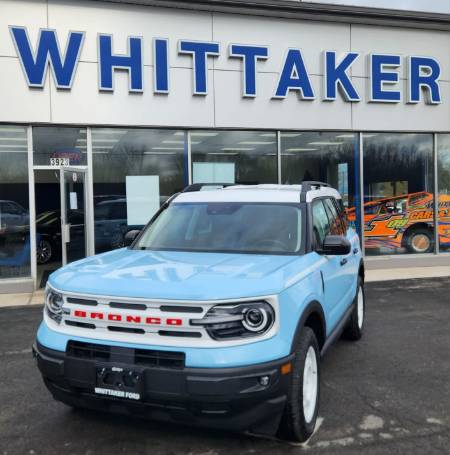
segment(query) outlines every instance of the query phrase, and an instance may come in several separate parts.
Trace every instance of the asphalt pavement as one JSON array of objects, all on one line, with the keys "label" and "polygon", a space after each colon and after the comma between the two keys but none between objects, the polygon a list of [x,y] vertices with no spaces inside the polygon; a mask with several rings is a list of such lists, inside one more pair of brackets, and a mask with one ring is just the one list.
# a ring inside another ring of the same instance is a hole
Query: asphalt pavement
[{"label": "asphalt pavement", "polygon": [[266,454],[390,454],[450,454],[450,278],[437,278],[371,283],[367,284],[367,317],[364,338],[358,342],[339,341],[327,354],[322,365],[322,392],[318,424],[314,435],[306,445],[293,445],[275,440],[202,429],[195,429],[88,411],[75,411],[53,400],[45,388],[31,354],[31,347],[42,313],[42,307],[0,308],[0,454],[153,454],[225,455]]}]

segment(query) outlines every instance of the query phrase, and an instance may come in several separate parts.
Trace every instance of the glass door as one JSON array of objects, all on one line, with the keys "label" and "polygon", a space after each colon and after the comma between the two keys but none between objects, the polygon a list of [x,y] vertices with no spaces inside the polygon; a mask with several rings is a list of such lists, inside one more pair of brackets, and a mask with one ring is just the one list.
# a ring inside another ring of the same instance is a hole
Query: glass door
[{"label": "glass door", "polygon": [[66,167],[60,169],[61,201],[61,222],[62,244],[62,263],[64,265],[87,256],[87,240],[86,205],[86,171],[75,168]]}]

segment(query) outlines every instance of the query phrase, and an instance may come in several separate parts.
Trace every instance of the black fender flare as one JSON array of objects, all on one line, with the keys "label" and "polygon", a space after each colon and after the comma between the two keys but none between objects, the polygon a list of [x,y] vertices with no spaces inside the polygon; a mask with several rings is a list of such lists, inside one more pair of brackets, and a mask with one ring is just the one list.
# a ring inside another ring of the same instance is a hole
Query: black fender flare
[{"label": "black fender flare", "polygon": [[306,321],[312,313],[316,313],[320,320],[322,326],[323,336],[323,340],[318,340],[321,345],[323,346],[326,340],[326,321],[324,311],[322,305],[318,301],[314,300],[309,303],[305,308],[297,324],[297,326],[291,345],[290,353],[292,354],[294,351],[301,333],[301,330],[304,326]]}]

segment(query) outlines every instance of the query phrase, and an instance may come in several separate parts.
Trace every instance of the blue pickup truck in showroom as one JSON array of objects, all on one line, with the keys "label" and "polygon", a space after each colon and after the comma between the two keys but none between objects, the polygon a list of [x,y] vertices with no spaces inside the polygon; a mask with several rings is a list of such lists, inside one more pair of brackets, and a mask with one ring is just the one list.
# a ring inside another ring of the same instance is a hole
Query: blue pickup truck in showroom
[{"label": "blue pickup truck in showroom", "polygon": [[127,233],[127,247],[74,262],[51,274],[46,290],[44,313],[33,350],[45,383],[54,398],[70,406],[125,413],[168,422],[277,436],[292,441],[305,441],[313,434],[318,413],[320,392],[320,360],[330,345],[342,335],[356,341],[362,336],[365,312],[364,268],[358,235],[347,223],[341,196],[336,190],[321,182],[304,182],[300,185],[192,185],[166,201],[143,230]]}]

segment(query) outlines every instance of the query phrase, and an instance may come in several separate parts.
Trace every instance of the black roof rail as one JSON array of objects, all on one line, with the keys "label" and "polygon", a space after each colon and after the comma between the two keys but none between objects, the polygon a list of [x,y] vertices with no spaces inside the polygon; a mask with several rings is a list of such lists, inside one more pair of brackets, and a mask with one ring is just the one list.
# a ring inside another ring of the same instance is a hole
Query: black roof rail
[{"label": "black roof rail", "polygon": [[305,181],[301,182],[301,193],[300,198],[301,202],[306,202],[306,195],[308,191],[310,191],[314,188],[320,189],[322,187],[331,187],[328,183],[324,182],[316,181]]},{"label": "black roof rail", "polygon": [[236,185],[232,183],[197,183],[189,185],[182,190],[183,193],[190,192],[195,192],[200,191],[205,187],[210,187],[213,189],[220,189],[231,186],[232,186]]}]

